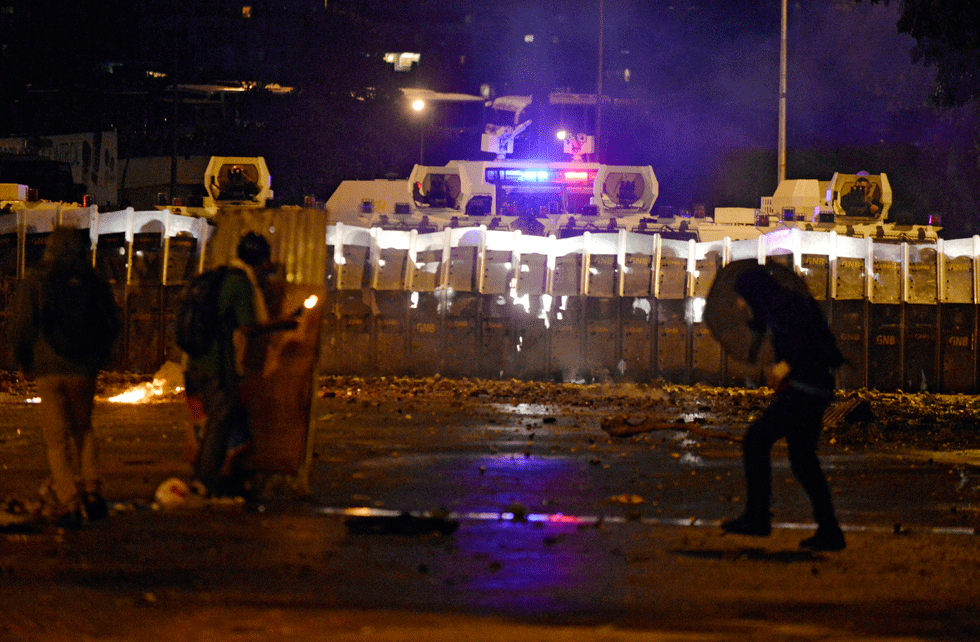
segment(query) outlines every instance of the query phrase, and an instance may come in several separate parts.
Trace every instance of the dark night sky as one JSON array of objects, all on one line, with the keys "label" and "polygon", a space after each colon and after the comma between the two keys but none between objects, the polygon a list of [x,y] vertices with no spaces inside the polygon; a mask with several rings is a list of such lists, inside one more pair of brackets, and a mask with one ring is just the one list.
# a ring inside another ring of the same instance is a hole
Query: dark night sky
[{"label": "dark night sky", "polygon": [[[251,76],[288,83],[334,86],[359,83],[363,51],[422,49],[420,74],[395,76],[398,83],[424,83],[434,90],[476,93],[483,82],[491,82],[499,93],[532,93],[542,97],[557,86],[583,92],[594,92],[597,75],[598,0],[555,3],[532,0],[418,0],[396,3],[385,0],[329,0],[327,9],[313,0],[253,0],[254,21],[234,22],[244,3],[216,0],[149,2],[142,0],[52,0],[42,5],[27,3],[33,11],[49,11],[46,23],[70,31],[66,38],[50,28],[44,38],[31,38],[30,81],[44,85],[45,69],[60,83],[70,82],[71,63],[104,58],[169,67],[177,54],[198,79]],[[700,198],[725,156],[734,150],[776,150],[780,0],[678,1],[603,0],[605,29],[604,94],[636,100],[637,108],[603,137],[611,159],[652,165],[661,181],[661,195],[682,206],[683,199]],[[851,0],[795,0],[789,4],[787,177],[829,179],[833,168],[818,176],[801,175],[807,168],[794,161],[794,152],[845,146],[869,148],[903,145],[931,156],[932,166],[947,165],[937,149],[969,144],[975,128],[974,108],[942,113],[926,105],[935,72],[910,61],[911,38],[897,33],[900,2],[879,5]],[[326,15],[343,18],[341,31],[316,31],[317,20]],[[861,167],[856,160],[839,171],[883,171],[883,167]],[[8,64],[2,78],[26,77],[27,66],[12,70]],[[949,181],[927,174],[905,178],[905,182]],[[975,189],[958,202],[975,204]],[[930,203],[916,207],[958,206]],[[534,46],[524,41],[533,32]],[[628,67],[631,81],[622,81]]]}]

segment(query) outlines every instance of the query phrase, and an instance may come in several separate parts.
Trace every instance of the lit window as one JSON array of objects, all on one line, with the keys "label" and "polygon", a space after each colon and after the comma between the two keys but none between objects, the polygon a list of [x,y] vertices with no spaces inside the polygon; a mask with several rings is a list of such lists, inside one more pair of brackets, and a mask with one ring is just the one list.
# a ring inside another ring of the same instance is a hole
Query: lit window
[{"label": "lit window", "polygon": [[533,43],[534,41],[534,35],[532,34],[526,34],[524,37],[524,41],[527,43]]},{"label": "lit window", "polygon": [[242,7],[242,17],[245,19],[250,19],[252,16],[252,7],[247,5]]}]

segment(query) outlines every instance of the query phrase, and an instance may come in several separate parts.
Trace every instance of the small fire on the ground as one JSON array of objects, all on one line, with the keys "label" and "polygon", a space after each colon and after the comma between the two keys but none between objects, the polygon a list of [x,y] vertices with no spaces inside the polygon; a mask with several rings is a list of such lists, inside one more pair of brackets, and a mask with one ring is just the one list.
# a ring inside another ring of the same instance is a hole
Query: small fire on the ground
[{"label": "small fire on the ground", "polygon": [[[151,382],[144,382],[132,387],[120,394],[109,398],[108,401],[115,403],[143,403],[155,400],[163,396],[167,392],[166,381],[161,379],[155,379]],[[172,392],[180,392],[183,388],[175,387]]]}]

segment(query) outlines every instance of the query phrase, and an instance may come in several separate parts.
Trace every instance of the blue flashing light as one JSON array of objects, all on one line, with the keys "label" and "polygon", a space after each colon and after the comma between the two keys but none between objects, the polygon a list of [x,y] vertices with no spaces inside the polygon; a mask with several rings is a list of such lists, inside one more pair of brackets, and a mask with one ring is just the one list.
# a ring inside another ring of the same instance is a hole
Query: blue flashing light
[{"label": "blue flashing light", "polygon": [[537,183],[544,183],[553,182],[560,179],[560,174],[550,170],[537,168],[533,169],[505,168],[489,168],[485,170],[485,180],[490,183],[509,184],[526,183],[530,182]]}]

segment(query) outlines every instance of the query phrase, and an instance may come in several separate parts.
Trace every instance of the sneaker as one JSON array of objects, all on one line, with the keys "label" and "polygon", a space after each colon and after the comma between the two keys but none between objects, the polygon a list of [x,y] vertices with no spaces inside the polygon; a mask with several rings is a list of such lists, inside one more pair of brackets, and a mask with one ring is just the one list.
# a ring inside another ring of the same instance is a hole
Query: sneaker
[{"label": "sneaker", "polygon": [[803,549],[813,551],[838,551],[843,550],[846,546],[844,535],[839,527],[827,528],[819,527],[815,535],[800,542],[799,546]]},{"label": "sneaker", "polygon": [[769,519],[761,519],[743,515],[735,519],[723,521],[721,524],[721,529],[728,533],[764,537],[771,535],[771,523]]},{"label": "sneaker", "polygon": [[56,527],[60,529],[69,530],[77,530],[81,528],[83,521],[81,511],[76,509],[76,510],[62,514],[56,517],[54,521]]},{"label": "sneaker", "polygon": [[104,498],[99,493],[89,493],[83,499],[84,510],[86,516],[89,521],[96,521],[104,519],[108,517],[108,507]]}]

